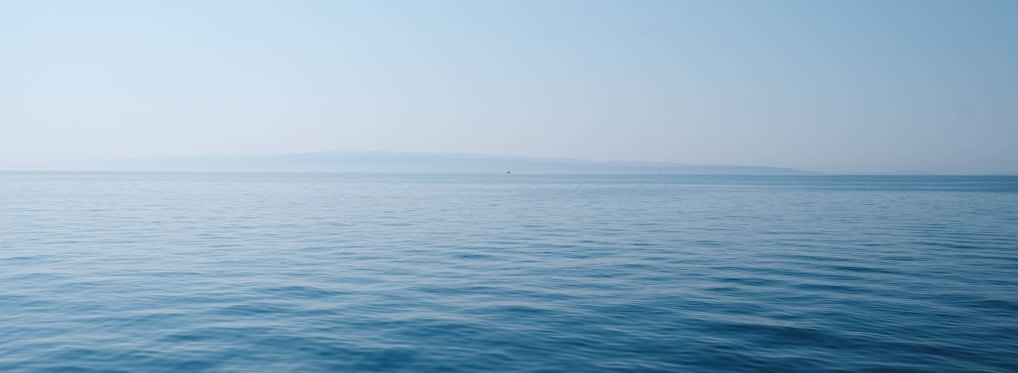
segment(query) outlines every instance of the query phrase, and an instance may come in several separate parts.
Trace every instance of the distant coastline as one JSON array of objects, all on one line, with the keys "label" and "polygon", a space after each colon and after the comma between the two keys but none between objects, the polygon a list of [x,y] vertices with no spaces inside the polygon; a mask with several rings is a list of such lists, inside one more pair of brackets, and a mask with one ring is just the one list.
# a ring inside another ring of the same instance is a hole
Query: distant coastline
[{"label": "distant coastline", "polygon": [[150,172],[310,172],[363,173],[505,173],[509,169],[515,174],[700,174],[794,175],[806,175],[819,173],[789,168],[758,166],[730,165],[699,165],[680,163],[652,162],[626,162],[620,161],[600,162],[588,160],[454,153],[362,152],[317,152],[270,155],[194,156],[72,161],[22,165],[7,169],[13,171],[127,171]]}]

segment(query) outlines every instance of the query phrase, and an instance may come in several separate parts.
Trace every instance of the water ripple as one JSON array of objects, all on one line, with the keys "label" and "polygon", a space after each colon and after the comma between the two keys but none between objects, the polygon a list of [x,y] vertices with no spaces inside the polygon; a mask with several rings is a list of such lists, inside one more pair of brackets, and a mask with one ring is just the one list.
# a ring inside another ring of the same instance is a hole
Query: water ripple
[{"label": "water ripple", "polygon": [[5,372],[225,372],[406,371],[411,372],[546,371],[1018,371],[1018,177],[946,177],[531,176],[222,174],[20,174],[0,174],[0,369]]}]

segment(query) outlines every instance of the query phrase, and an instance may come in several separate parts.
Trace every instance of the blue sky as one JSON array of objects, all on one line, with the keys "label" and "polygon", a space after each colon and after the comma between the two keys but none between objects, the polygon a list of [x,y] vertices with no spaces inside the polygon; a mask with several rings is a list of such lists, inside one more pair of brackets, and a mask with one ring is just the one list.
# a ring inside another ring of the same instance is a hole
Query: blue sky
[{"label": "blue sky", "polygon": [[217,154],[261,154],[339,150],[373,150],[482,153],[573,158],[778,166],[832,172],[1018,173],[1018,9],[1017,1],[553,1],[0,1],[0,166],[59,160]]}]

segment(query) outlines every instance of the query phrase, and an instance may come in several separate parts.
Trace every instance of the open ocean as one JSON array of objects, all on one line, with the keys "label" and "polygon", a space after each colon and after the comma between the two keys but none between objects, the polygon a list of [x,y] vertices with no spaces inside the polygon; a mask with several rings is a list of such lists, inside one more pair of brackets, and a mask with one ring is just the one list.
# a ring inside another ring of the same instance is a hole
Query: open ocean
[{"label": "open ocean", "polygon": [[887,371],[1018,372],[1018,177],[854,176],[529,175],[167,174],[153,173],[0,173],[0,372],[285,372],[394,371],[418,372],[749,371]]}]

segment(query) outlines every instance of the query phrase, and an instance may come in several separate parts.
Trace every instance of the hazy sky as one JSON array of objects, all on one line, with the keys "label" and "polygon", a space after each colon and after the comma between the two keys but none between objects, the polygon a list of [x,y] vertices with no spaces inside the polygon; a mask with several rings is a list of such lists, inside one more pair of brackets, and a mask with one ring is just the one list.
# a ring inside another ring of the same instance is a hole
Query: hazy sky
[{"label": "hazy sky", "polygon": [[375,150],[482,153],[595,159],[781,166],[832,172],[923,170],[944,173],[1018,173],[1018,0],[740,1],[537,0],[533,1],[0,1],[0,165],[74,159],[219,154],[256,154],[336,150]]}]

